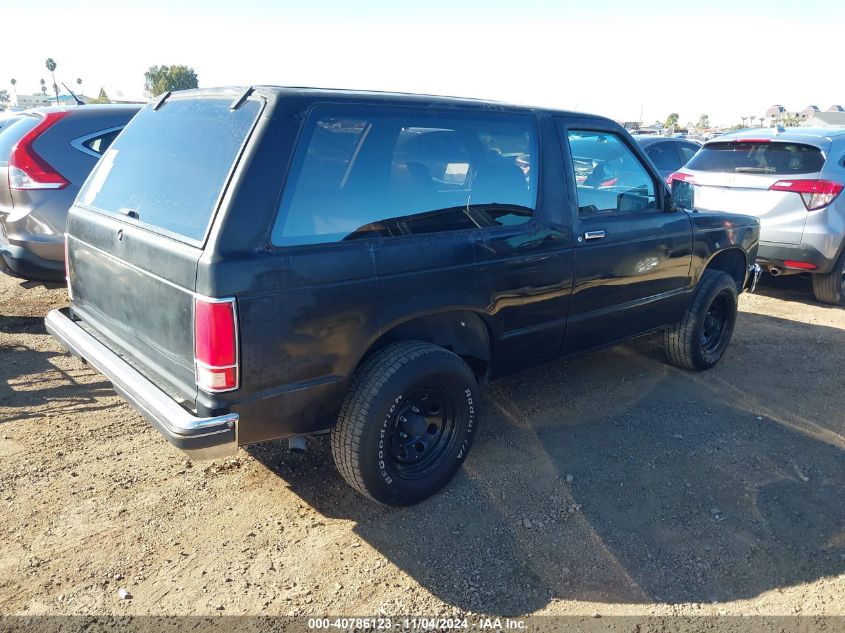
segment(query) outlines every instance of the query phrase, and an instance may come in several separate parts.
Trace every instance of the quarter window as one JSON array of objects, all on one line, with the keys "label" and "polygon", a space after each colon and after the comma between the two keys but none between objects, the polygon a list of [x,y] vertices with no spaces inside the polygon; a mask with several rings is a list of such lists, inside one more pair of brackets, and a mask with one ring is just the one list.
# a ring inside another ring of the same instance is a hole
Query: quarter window
[{"label": "quarter window", "polygon": [[118,135],[122,129],[112,130],[103,134],[90,139],[84,142],[83,145],[88,149],[98,154],[102,155],[108,148]]},{"label": "quarter window", "polygon": [[533,121],[530,117],[497,115],[478,116],[395,110],[373,113],[371,109],[319,109],[310,119],[287,185],[272,234],[272,243],[280,246],[323,243],[372,237],[389,237],[511,225],[528,222],[534,214],[536,194],[536,141]]},{"label": "quarter window", "polygon": [[639,159],[616,134],[604,132],[569,130],[568,137],[575,175],[579,214],[582,218],[606,213],[634,213],[656,209],[655,184],[651,176]]}]

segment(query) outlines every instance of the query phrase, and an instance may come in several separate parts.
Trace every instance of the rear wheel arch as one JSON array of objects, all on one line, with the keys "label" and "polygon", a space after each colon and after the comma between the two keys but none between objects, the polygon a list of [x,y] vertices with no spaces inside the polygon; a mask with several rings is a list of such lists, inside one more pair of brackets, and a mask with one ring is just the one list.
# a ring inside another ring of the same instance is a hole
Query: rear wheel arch
[{"label": "rear wheel arch", "polygon": [[402,341],[424,341],[451,351],[460,357],[469,365],[479,382],[485,381],[492,358],[492,338],[490,329],[483,317],[475,312],[467,310],[451,310],[412,318],[392,325],[373,342],[357,365],[359,367],[373,354],[390,343]]},{"label": "rear wheel arch", "polygon": [[737,247],[731,247],[720,251],[713,255],[704,268],[702,274],[707,270],[718,270],[729,274],[736,284],[738,293],[742,292],[744,286],[748,264],[745,251]]}]

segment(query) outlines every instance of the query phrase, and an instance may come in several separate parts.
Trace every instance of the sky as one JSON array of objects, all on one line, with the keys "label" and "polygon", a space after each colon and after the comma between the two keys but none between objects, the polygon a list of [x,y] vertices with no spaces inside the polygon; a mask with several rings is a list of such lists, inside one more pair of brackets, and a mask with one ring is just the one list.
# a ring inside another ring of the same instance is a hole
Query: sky
[{"label": "sky", "polygon": [[27,2],[0,0],[0,89],[12,90],[8,80],[16,77],[19,94],[38,92],[40,78],[52,83],[44,61],[50,56],[57,62],[56,79],[75,89],[76,77],[83,78],[83,93],[95,97],[103,85],[114,86],[131,95],[143,96],[143,72],[153,64],[184,64],[196,69],[200,86],[271,84],[402,91],[473,97],[597,113],[619,120],[663,121],[673,111],[684,124],[707,114],[713,124],[736,124],[743,115],[761,115],[775,102],[795,111],[814,103],[824,110],[833,103],[845,105],[845,86],[841,63],[841,26],[845,21],[845,1],[827,0],[799,3],[776,0],[638,0],[579,0],[450,0],[293,1],[274,0],[92,0]]}]

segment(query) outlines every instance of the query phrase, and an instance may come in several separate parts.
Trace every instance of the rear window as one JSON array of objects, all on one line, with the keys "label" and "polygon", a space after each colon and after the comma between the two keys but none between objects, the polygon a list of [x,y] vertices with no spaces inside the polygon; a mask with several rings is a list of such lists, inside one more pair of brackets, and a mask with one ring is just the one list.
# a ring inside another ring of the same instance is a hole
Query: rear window
[{"label": "rear window", "polygon": [[689,170],[716,172],[741,173],[755,173],[775,175],[790,175],[816,173],[822,170],[825,160],[820,149],[811,145],[779,142],[718,142],[706,145],[694,156],[686,166]]},{"label": "rear window", "polygon": [[300,145],[272,235],[272,243],[281,246],[323,243],[374,237],[394,237],[521,224],[533,218],[536,195],[536,141],[533,118],[500,114],[483,115],[439,112],[426,109],[321,108],[317,109],[307,124],[304,142]]},{"label": "rear window", "polygon": [[139,223],[196,241],[203,239],[229,174],[261,109],[260,101],[249,100],[236,110],[230,110],[232,98],[211,98],[189,99],[171,98],[156,112],[151,106],[141,110],[104,154],[79,195],[78,202],[103,211],[123,214],[136,218]]}]

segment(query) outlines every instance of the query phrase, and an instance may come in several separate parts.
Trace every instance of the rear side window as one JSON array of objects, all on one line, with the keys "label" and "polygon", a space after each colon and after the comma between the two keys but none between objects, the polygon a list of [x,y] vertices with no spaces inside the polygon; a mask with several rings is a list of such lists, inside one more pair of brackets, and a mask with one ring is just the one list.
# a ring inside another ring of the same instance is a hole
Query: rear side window
[{"label": "rear side window", "polygon": [[334,242],[369,237],[389,237],[520,224],[529,221],[534,213],[536,194],[536,134],[532,117],[501,115],[480,116],[398,109],[390,110],[320,108],[310,117],[289,178],[272,235],[272,243],[281,246]]},{"label": "rear side window", "polygon": [[170,98],[157,112],[149,106],[141,110],[104,154],[80,193],[78,202],[108,212],[125,214],[137,219],[141,224],[196,241],[202,241],[229,175],[262,107],[258,101],[249,100],[236,110],[230,110],[231,98],[208,98],[188,99]]},{"label": "rear side window", "polygon": [[100,155],[104,153],[109,148],[120,132],[122,128],[121,129],[113,130],[107,132],[94,138],[86,140],[83,144],[86,148]]},{"label": "rear side window", "polygon": [[815,173],[822,170],[825,160],[820,149],[811,145],[779,142],[726,142],[715,142],[704,146],[686,166],[690,170],[714,172],[741,173],[754,173],[776,175],[791,175]]},{"label": "rear side window", "polygon": [[660,142],[652,145],[646,149],[646,153],[658,169],[663,170],[676,170],[682,163],[677,150],[676,144],[669,142]]}]

